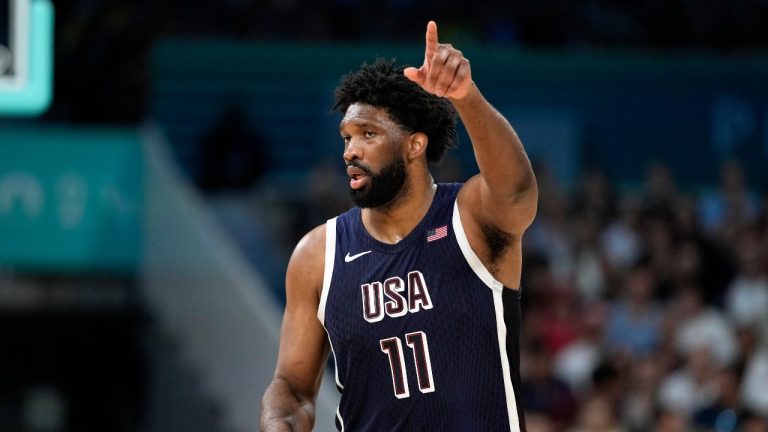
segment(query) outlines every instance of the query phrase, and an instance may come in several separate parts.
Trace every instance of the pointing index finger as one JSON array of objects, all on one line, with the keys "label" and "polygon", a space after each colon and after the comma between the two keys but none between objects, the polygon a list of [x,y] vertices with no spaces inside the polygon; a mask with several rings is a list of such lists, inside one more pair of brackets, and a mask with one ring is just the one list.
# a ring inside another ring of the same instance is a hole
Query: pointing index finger
[{"label": "pointing index finger", "polygon": [[433,21],[429,21],[427,26],[426,37],[426,41],[425,60],[429,62],[437,50],[438,42],[437,24]]}]

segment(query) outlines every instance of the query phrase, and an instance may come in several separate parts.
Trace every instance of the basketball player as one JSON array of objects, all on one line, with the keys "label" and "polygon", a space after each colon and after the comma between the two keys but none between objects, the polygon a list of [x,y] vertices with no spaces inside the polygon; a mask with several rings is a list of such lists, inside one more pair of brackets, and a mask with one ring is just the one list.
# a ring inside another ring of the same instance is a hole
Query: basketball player
[{"label": "basketball player", "polygon": [[[336,418],[337,428],[344,431],[524,431],[519,390],[519,356],[521,237],[536,213],[537,185],[528,158],[513,128],[484,98],[473,82],[469,61],[452,45],[439,43],[436,23],[427,23],[425,59],[421,68],[400,68],[381,60],[345,77],[336,91],[337,108],[344,114],[340,126],[352,198],[358,206],[311,231],[298,243],[289,264],[286,279],[287,301],[275,376],[262,401],[261,426],[264,431],[307,431],[313,427],[315,399],[329,352],[335,356],[337,386],[342,394]],[[437,161],[455,142],[456,112],[467,128],[481,173],[462,184],[434,184],[427,164]]]}]

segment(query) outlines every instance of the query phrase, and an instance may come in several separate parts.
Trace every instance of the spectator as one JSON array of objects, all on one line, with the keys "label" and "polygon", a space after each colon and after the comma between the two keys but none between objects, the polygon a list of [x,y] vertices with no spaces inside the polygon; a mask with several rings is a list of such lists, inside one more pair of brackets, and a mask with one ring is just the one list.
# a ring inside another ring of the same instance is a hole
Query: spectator
[{"label": "spectator", "polygon": [[676,203],[680,196],[679,192],[672,173],[668,166],[660,162],[650,163],[647,168],[645,182],[644,212],[647,217],[660,218],[668,221],[672,220]]},{"label": "spectator", "polygon": [[694,196],[680,197],[676,205],[674,222],[677,240],[677,263],[674,277],[678,285],[685,283],[692,283],[701,288],[702,296],[706,303],[718,306],[722,305],[724,288],[732,279],[735,271],[731,255],[721,240],[707,236],[699,222]]},{"label": "spectator", "polygon": [[657,406],[657,390],[663,375],[662,363],[656,355],[636,359],[631,365],[631,376],[626,394],[622,401],[621,414],[623,422],[631,431],[649,431],[654,423],[655,410]]},{"label": "spectator", "polygon": [[704,195],[700,200],[700,210],[705,228],[715,235],[722,236],[731,243],[735,243],[737,233],[741,232],[746,226],[752,223],[757,216],[758,212],[757,200],[753,193],[748,189],[743,168],[738,160],[731,159],[724,162],[721,167],[719,185],[717,190]]},{"label": "spectator", "polygon": [[680,368],[664,378],[659,389],[658,400],[659,404],[663,409],[682,414],[689,418],[696,412],[708,406],[714,402],[717,396],[716,366],[709,351],[705,346],[688,353],[684,365]]},{"label": "spectator", "polygon": [[758,240],[745,235],[737,251],[739,267],[737,275],[727,288],[725,303],[727,312],[734,324],[741,327],[757,325],[764,323],[768,324],[768,269],[765,265],[766,248],[765,244]]},{"label": "spectator", "polygon": [[729,431],[734,431],[739,417],[743,410],[739,393],[739,388],[740,378],[738,371],[733,368],[723,368],[717,374],[717,398],[713,403],[695,412],[693,422],[696,427],[706,430]]},{"label": "spectator", "polygon": [[606,289],[606,263],[600,251],[598,240],[601,227],[599,216],[592,212],[580,215],[578,223],[579,228],[575,241],[576,246],[574,258],[573,281],[582,299],[587,302],[593,302],[603,297]]},{"label": "spectator", "polygon": [[606,344],[609,352],[625,351],[630,355],[640,357],[647,355],[657,348],[661,340],[660,330],[663,316],[661,308],[654,300],[654,295],[656,288],[656,281],[651,269],[644,265],[638,265],[630,271],[626,281],[626,288],[622,290],[620,297],[610,307],[606,336]]},{"label": "spectator", "polygon": [[579,326],[579,337],[567,345],[554,357],[554,373],[556,377],[567,383],[574,394],[583,398],[591,389],[591,375],[603,359],[603,352],[602,343],[606,317],[605,307],[601,302],[586,306],[582,311]]},{"label": "spectator", "polygon": [[666,300],[671,296],[674,289],[674,276],[676,272],[675,263],[675,256],[677,252],[675,245],[675,235],[674,226],[667,219],[656,216],[646,216],[643,225],[643,236],[646,241],[647,256],[643,257],[642,261],[647,261],[658,282],[657,296],[662,300]]},{"label": "spectator", "polygon": [[525,415],[527,432],[556,432],[559,430],[553,421],[546,416],[536,412],[525,412]]},{"label": "spectator", "polygon": [[546,196],[546,199],[540,201],[537,216],[524,238],[525,244],[529,251],[529,255],[542,257],[548,264],[550,273],[554,279],[562,283],[569,283],[572,276],[574,262],[573,249],[573,243],[570,237],[570,229],[567,198],[565,193],[556,181],[554,175],[545,167],[537,169],[537,181],[539,185],[540,196]]},{"label": "spectator", "polygon": [[544,347],[536,343],[531,343],[523,353],[522,361],[525,369],[522,385],[522,405],[525,412],[534,412],[545,416],[554,422],[559,429],[571,423],[576,413],[577,402],[566,384],[554,376],[552,372],[552,360],[551,356]]},{"label": "spectator", "polygon": [[602,232],[600,241],[602,254],[613,273],[626,271],[633,265],[637,263],[643,251],[643,243],[640,235],[641,217],[641,202],[635,196],[627,196],[620,199],[618,217],[607,222],[606,227]]},{"label": "spectator", "polygon": [[720,367],[724,367],[733,363],[737,356],[737,346],[733,328],[722,313],[716,309],[703,304],[699,291],[695,286],[687,285],[682,287],[675,301],[678,307],[672,311],[674,319],[679,320],[679,325],[674,335],[677,352],[684,357],[689,356],[696,351],[703,349],[710,353],[715,364]]},{"label": "spectator", "polygon": [[753,412],[757,415],[768,418],[768,346],[764,345],[753,353],[748,360],[741,384],[741,394],[745,407]]},{"label": "spectator", "polygon": [[653,430],[656,432],[690,432],[688,418],[685,414],[672,410],[659,409],[656,418],[656,426]]},{"label": "spectator", "polygon": [[627,365],[618,360],[606,360],[597,366],[592,374],[592,384],[593,390],[591,395],[603,398],[610,403],[612,412],[617,413],[623,397],[626,381],[626,374],[622,373]]},{"label": "spectator", "polygon": [[574,211],[578,214],[591,214],[595,216],[601,226],[615,217],[617,198],[609,178],[601,170],[594,168],[587,168],[574,198]]},{"label": "spectator", "polygon": [[580,410],[576,427],[570,430],[572,432],[622,432],[627,430],[620,424],[612,408],[612,403],[601,396],[593,396],[585,401]]},{"label": "spectator", "polygon": [[527,331],[541,343],[542,347],[546,349],[550,355],[554,355],[578,338],[579,309],[579,297],[573,287],[569,285],[553,283],[549,288],[542,302],[538,304],[532,317],[528,320]]}]

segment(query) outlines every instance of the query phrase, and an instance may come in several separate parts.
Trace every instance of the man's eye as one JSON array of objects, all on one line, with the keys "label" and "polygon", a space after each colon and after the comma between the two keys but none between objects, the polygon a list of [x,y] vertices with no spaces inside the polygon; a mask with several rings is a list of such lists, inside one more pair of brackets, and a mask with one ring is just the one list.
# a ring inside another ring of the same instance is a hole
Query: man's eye
[{"label": "man's eye", "polygon": [[377,135],[376,134],[376,133],[371,131],[366,131],[364,134],[365,137],[368,138],[372,138]]},{"label": "man's eye", "polygon": [[343,140],[345,144],[350,142],[351,138],[350,136],[342,136]]}]

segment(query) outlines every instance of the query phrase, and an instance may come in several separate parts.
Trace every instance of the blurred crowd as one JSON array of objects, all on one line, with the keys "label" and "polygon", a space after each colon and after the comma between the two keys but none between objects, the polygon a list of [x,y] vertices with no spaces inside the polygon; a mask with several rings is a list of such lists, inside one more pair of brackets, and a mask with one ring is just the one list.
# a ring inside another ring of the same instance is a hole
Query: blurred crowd
[{"label": "blurred crowd", "polygon": [[724,161],[716,189],[690,190],[677,185],[671,172],[662,164],[650,164],[642,186],[620,190],[597,170],[587,170],[574,190],[566,191],[544,170],[539,170],[540,204],[537,220],[524,237],[524,319],[522,356],[523,402],[532,431],[768,431],[768,191],[749,188],[738,160]]}]

